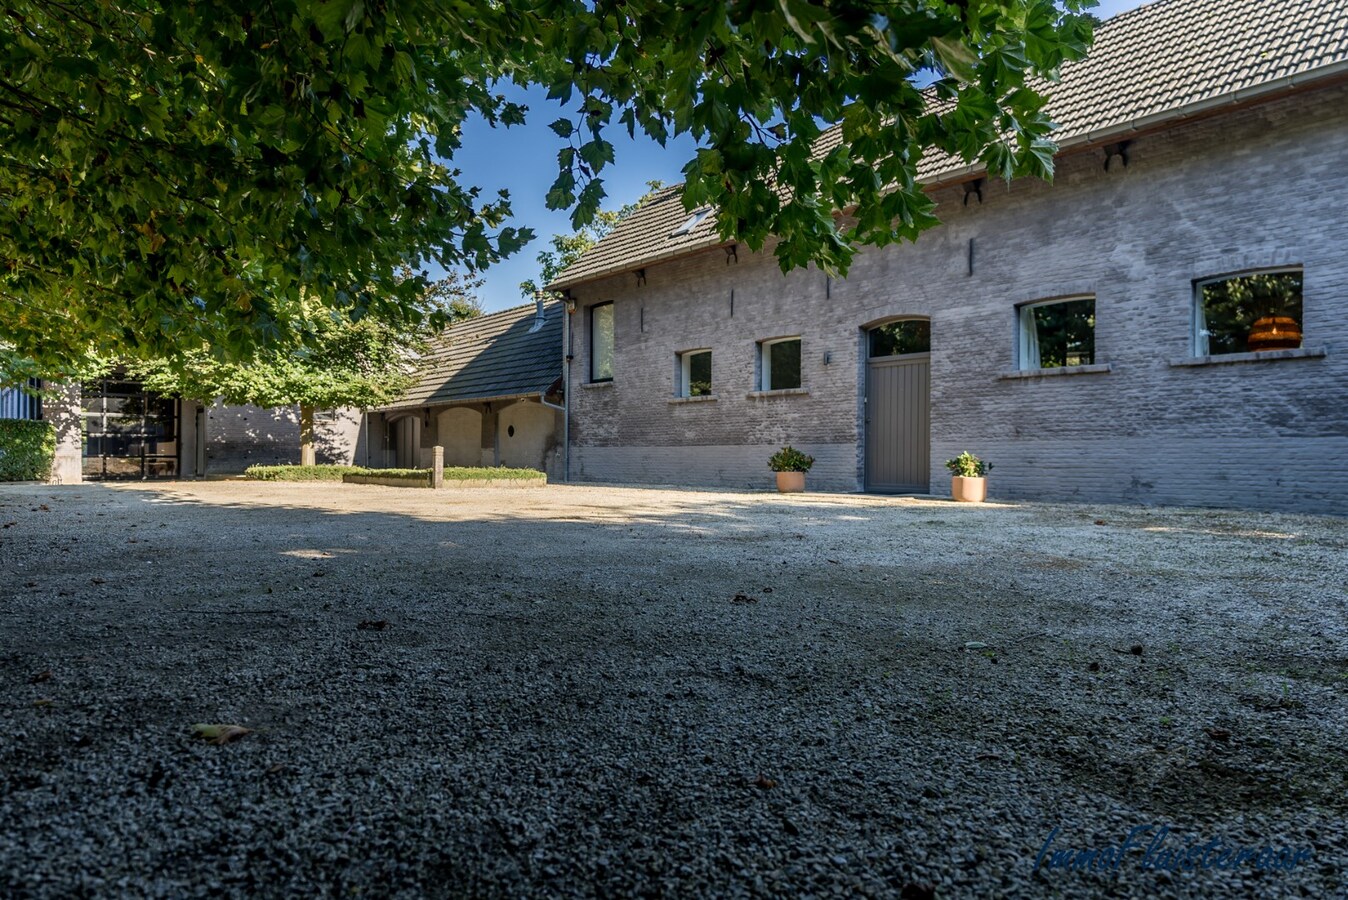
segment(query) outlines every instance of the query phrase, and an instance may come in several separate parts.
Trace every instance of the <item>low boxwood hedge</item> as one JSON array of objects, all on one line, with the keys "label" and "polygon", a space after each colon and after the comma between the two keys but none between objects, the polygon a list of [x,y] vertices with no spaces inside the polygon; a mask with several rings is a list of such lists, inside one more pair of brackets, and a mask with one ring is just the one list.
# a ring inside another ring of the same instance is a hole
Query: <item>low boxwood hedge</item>
[{"label": "low boxwood hedge", "polygon": [[430,469],[408,469],[390,468],[384,469],[362,468],[349,474],[367,477],[378,477],[382,478],[427,481],[430,477]]},{"label": "low boxwood hedge", "polygon": [[[394,468],[380,469],[341,465],[253,465],[245,470],[244,477],[251,480],[306,482],[341,482],[344,475],[352,475],[389,478],[420,479],[429,478],[429,469],[400,469]],[[498,467],[445,467],[444,479],[457,481],[480,480],[521,480],[542,479],[546,477],[544,473],[533,469]]]},{"label": "low boxwood hedge", "polygon": [[56,445],[55,429],[51,423],[44,421],[0,419],[0,481],[44,481],[50,478],[54,461]]},{"label": "low boxwood hedge", "polygon": [[523,480],[542,479],[546,477],[545,473],[537,470],[524,468],[490,467],[445,467],[443,477],[447,480]]},{"label": "low boxwood hedge", "polygon": [[245,469],[244,477],[251,480],[268,481],[312,482],[340,482],[345,474],[360,474],[367,470],[361,467],[345,465],[314,465],[310,466],[292,465],[253,465]]}]

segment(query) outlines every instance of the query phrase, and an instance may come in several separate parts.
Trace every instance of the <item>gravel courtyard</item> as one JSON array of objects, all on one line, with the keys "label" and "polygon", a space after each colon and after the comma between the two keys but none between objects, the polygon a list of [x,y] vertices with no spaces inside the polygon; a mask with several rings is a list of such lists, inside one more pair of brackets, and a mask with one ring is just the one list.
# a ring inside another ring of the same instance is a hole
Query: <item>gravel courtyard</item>
[{"label": "gravel courtyard", "polygon": [[[747,494],[556,486],[540,490],[424,491],[379,487],[208,482],[201,484],[0,488],[0,895],[9,896],[903,896],[1328,896],[1342,893],[1348,860],[1348,520],[1112,506],[983,505],[853,496]],[[1137,849],[1113,872],[1035,866],[1055,827],[1050,851],[1117,847],[1135,826],[1170,825],[1165,852],[1220,839],[1225,847],[1310,849],[1293,870],[1145,868]],[[193,723],[237,723],[254,732],[222,746],[193,737]]]}]

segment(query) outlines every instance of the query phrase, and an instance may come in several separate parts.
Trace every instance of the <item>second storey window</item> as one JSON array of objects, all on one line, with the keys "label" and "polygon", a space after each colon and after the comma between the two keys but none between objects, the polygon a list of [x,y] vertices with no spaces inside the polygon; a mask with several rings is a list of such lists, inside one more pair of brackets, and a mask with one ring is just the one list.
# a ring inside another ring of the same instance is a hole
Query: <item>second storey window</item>
[{"label": "second storey window", "polygon": [[1022,370],[1045,369],[1095,364],[1095,299],[1091,297],[1078,297],[1027,304],[1018,308],[1019,349],[1017,366]]},{"label": "second storey window", "polygon": [[679,396],[690,397],[709,396],[712,392],[712,350],[694,350],[680,354],[680,373]]},{"label": "second storey window", "polygon": [[764,341],[761,345],[761,390],[774,390],[795,389],[802,387],[801,372],[801,339],[796,337]]},{"label": "second storey window", "polygon": [[1194,356],[1203,356],[1298,348],[1302,343],[1302,273],[1299,269],[1242,274],[1197,282],[1195,292],[1194,333]]},{"label": "second storey window", "polygon": [[612,301],[590,307],[590,379],[593,382],[613,380],[614,332],[614,307]]}]

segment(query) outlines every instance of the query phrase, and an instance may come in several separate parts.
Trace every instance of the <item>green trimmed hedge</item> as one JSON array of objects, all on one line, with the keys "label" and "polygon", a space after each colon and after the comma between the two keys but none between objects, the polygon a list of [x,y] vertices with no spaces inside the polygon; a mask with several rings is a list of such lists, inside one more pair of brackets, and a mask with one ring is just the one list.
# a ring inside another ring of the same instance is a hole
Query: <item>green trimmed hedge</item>
[{"label": "green trimmed hedge", "polygon": [[51,423],[43,421],[2,419],[0,423],[0,482],[13,481],[46,481],[51,475],[56,447],[55,429]]},{"label": "green trimmed hedge", "polygon": [[417,481],[429,481],[431,473],[429,469],[408,469],[390,468],[384,469],[363,468],[349,474],[368,477],[376,477]]},{"label": "green trimmed hedge", "polygon": [[446,467],[443,472],[445,480],[529,480],[546,478],[546,474],[538,470],[523,468],[491,467]]},{"label": "green trimmed hedge", "polygon": [[291,465],[253,465],[245,469],[244,477],[251,480],[268,481],[313,482],[340,482],[345,474],[363,474],[366,470],[362,467],[343,465],[315,465],[311,466]]},{"label": "green trimmed hedge", "polygon": [[[296,465],[253,465],[245,470],[244,477],[250,480],[304,482],[341,482],[344,475],[354,475],[389,478],[422,479],[429,477],[429,469],[375,469],[355,466],[335,465],[300,466]],[[543,472],[534,469],[495,467],[445,467],[444,479],[457,481],[476,480],[525,480],[542,479],[546,477]]]}]

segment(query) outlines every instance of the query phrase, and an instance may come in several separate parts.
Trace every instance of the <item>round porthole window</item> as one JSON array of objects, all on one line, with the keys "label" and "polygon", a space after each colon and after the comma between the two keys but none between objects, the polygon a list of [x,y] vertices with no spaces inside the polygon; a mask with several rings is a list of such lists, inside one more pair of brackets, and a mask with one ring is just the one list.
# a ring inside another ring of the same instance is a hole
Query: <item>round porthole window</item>
[{"label": "round porthole window", "polygon": [[515,428],[512,424],[507,430],[508,436],[513,437],[515,433]]}]

